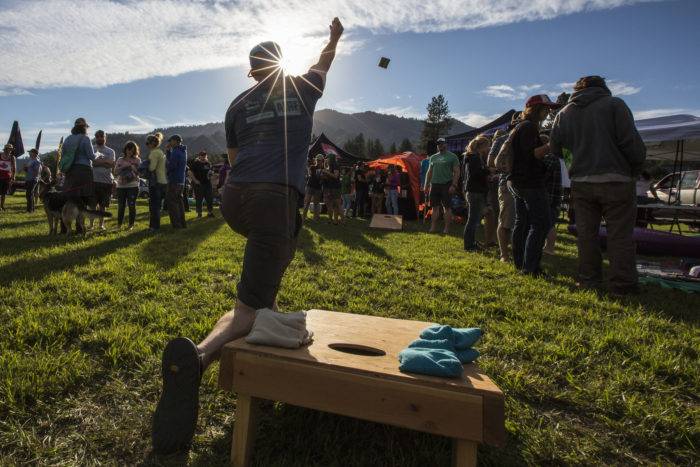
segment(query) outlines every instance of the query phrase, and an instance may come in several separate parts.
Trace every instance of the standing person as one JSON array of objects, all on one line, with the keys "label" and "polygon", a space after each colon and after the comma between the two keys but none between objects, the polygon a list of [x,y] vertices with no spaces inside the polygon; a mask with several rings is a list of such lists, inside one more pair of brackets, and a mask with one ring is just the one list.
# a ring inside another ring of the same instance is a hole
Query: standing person
[{"label": "standing person", "polygon": [[190,170],[192,174],[192,179],[196,204],[196,210],[198,219],[202,217],[203,201],[206,201],[207,207],[207,217],[214,218],[213,205],[213,190],[210,177],[211,169],[211,164],[208,159],[206,151],[200,151],[196,159],[190,163]]},{"label": "standing person", "polygon": [[336,225],[342,222],[341,213],[341,198],[340,169],[333,154],[328,154],[325,166],[321,173],[324,200],[327,209],[330,222]]},{"label": "standing person", "polygon": [[160,148],[163,138],[163,134],[159,132],[147,136],[146,141],[146,146],[149,150],[148,161],[148,168],[150,176],[148,180],[149,186],[149,231],[153,233],[160,229],[161,207],[163,199],[166,193],[167,185],[166,162],[165,155]]},{"label": "standing person", "polygon": [[24,166],[24,171],[26,172],[25,183],[26,207],[26,212],[34,212],[35,208],[35,195],[40,177],[42,168],[42,164],[38,159],[38,151],[34,148],[29,150],[30,161]]},{"label": "standing person", "polygon": [[367,217],[367,206],[369,199],[369,184],[367,176],[367,170],[365,164],[360,164],[354,175],[355,193],[355,202],[354,217]]},{"label": "standing person", "polygon": [[14,155],[14,147],[10,144],[5,145],[3,150],[0,154],[0,211],[5,211],[5,199],[12,183],[14,182],[16,173],[16,161]]},{"label": "standing person", "polygon": [[387,213],[391,215],[398,215],[399,211],[398,206],[398,201],[401,176],[395,165],[389,165],[389,174],[386,181],[387,195],[386,205]]},{"label": "standing person", "polygon": [[465,171],[464,191],[468,207],[468,218],[464,230],[463,238],[465,251],[474,251],[478,249],[476,238],[476,231],[487,208],[487,197],[489,189],[488,178],[491,172],[487,166],[487,157],[490,147],[490,140],[482,135],[471,140],[466,149],[464,161]]},{"label": "standing person", "polygon": [[341,185],[342,209],[342,213],[343,217],[347,218],[351,217],[352,207],[352,183],[351,168],[345,167],[342,172],[340,181]]},{"label": "standing person", "polygon": [[385,183],[383,175],[381,169],[375,169],[374,174],[371,178],[370,187],[372,202],[372,214],[381,214],[383,209],[385,192]]},{"label": "standing person", "polygon": [[139,167],[141,163],[139,146],[134,141],[128,141],[123,148],[123,155],[115,162],[115,169],[117,188],[118,213],[117,218],[118,228],[121,228],[124,219],[125,207],[128,206],[129,213],[128,222],[128,230],[133,230],[136,214],[136,202],[139,190]]},{"label": "standing person", "polygon": [[[515,215],[515,202],[512,194],[508,188],[507,181],[509,174],[499,170],[498,189],[498,204],[499,208],[498,215],[497,238],[500,254],[500,262],[510,262],[510,244]],[[495,167],[495,159],[501,149],[513,130],[519,122],[521,112],[515,112],[512,116],[507,133],[494,139],[488,158],[488,163],[489,167]]]},{"label": "standing person", "polygon": [[[105,212],[108,209],[111,199],[114,181],[113,172],[116,160],[116,155],[114,150],[106,145],[107,141],[107,136],[103,130],[99,130],[95,132],[95,142],[94,149],[96,157],[93,163],[94,199],[93,203],[99,211]],[[100,217],[100,229],[105,231],[104,217]],[[91,218],[90,229],[92,229],[94,224],[94,218]]]},{"label": "standing person", "polygon": [[635,180],[642,169],[646,156],[646,148],[635,126],[632,113],[622,99],[612,96],[603,77],[587,76],[578,80],[568,104],[558,114],[554,121],[551,133],[552,150],[555,156],[562,157],[564,148],[572,151],[573,157],[570,168],[571,188],[577,233],[580,285],[587,287],[598,287],[602,282],[602,258],[598,234],[602,218],[606,221],[607,235],[607,252],[610,264],[609,288],[611,292],[618,294],[635,293],[638,289],[635,246],[633,235],[636,211]]},{"label": "standing person", "polygon": [[449,233],[449,229],[452,217],[451,212],[451,198],[457,191],[460,174],[460,163],[458,157],[453,153],[447,150],[446,142],[444,138],[438,138],[437,143],[439,152],[433,154],[430,158],[429,168],[425,180],[424,190],[428,195],[433,209],[430,233],[436,233],[440,209],[444,209],[444,215],[445,223],[443,233]]},{"label": "standing person", "polygon": [[[65,138],[62,148],[62,155],[73,154],[73,162],[65,171],[62,190],[68,200],[82,207],[89,206],[94,196],[94,181],[92,164],[95,159],[94,148],[87,134],[88,124],[83,117],[76,119],[70,135]],[[83,234],[83,224],[78,221],[76,229],[77,233]],[[62,224],[60,233],[65,233],[66,227]]]},{"label": "standing person", "polygon": [[551,213],[548,205],[545,187],[545,166],[542,160],[549,151],[549,145],[542,142],[539,133],[541,124],[557,104],[551,101],[548,96],[543,94],[530,97],[527,101],[519,123],[512,136],[513,168],[509,179],[515,202],[515,221],[512,240],[514,261],[516,268],[525,274],[534,275],[542,275],[540,264],[545,238],[551,226]]},{"label": "standing person", "polygon": [[167,187],[166,198],[170,220],[173,228],[177,229],[186,227],[185,212],[183,200],[183,191],[185,188],[187,153],[187,147],[183,145],[181,136],[176,134],[170,137],[167,144],[166,159]]},{"label": "standing person", "polygon": [[[546,169],[545,176],[545,188],[547,195],[547,202],[550,214],[551,227],[546,238],[543,252],[550,255],[555,255],[556,231],[556,225],[559,218],[562,196],[562,171],[559,158],[549,153],[542,159]],[[541,135],[542,142],[548,143],[550,138],[546,135]]]},{"label": "standing person", "polygon": [[[258,309],[275,308],[276,296],[284,273],[293,256],[302,220],[297,208],[304,189],[304,176],[313,122],[313,112],[325,86],[325,77],[334,58],[336,46],[344,29],[337,17],[330,26],[330,40],[317,63],[302,77],[282,76],[281,80],[274,80],[282,71],[271,67],[270,63],[281,59],[279,47],[274,43],[267,42],[255,47],[250,53],[251,75],[259,84],[235,99],[227,112],[225,122],[228,152],[232,168],[225,187],[221,210],[228,224],[237,232],[247,237],[236,307],[222,317],[208,336],[197,346],[186,338],[171,340],[164,351],[162,362],[163,391],[154,415],[152,439],[155,453],[170,453],[188,450],[195,430],[198,410],[198,392],[202,372],[218,358],[221,349],[225,344],[249,333]],[[266,99],[272,91],[286,102],[285,108],[295,112],[280,112],[279,103]]]},{"label": "standing person", "polygon": [[303,219],[306,220],[309,207],[312,201],[314,205],[313,211],[314,213],[314,220],[319,220],[320,216],[320,204],[322,197],[321,173],[323,162],[323,156],[319,153],[315,159],[310,162],[307,169],[306,188],[303,211]]}]

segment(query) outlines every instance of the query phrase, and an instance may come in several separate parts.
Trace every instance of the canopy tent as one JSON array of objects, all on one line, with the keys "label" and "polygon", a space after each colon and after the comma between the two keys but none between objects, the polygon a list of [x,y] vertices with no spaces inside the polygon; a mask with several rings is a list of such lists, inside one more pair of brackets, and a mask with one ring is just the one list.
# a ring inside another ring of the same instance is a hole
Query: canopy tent
[{"label": "canopy tent", "polygon": [[690,115],[673,115],[669,116],[640,120],[635,122],[638,130],[647,147],[647,159],[673,161],[675,166],[684,161],[700,161],[700,118]]},{"label": "canopy tent", "polygon": [[506,130],[512,118],[512,115],[517,111],[511,109],[493,121],[481,127],[462,133],[445,137],[448,150],[458,154],[463,152],[467,144],[476,136],[483,133],[491,135],[500,129]]},{"label": "canopy tent", "polygon": [[425,156],[410,152],[395,154],[386,156],[368,163],[369,169],[377,169],[386,170],[389,165],[395,165],[401,168],[402,172],[406,174],[408,182],[407,191],[407,198],[411,202],[402,210],[400,205],[400,212],[405,218],[414,219],[417,214],[417,208],[420,203],[420,165]]},{"label": "canopy tent", "polygon": [[309,149],[309,157],[314,157],[318,154],[322,154],[326,156],[331,155],[335,155],[339,164],[343,166],[348,166],[360,162],[366,162],[367,160],[352,154],[344,150],[330,140],[323,132],[322,134],[313,141]]}]

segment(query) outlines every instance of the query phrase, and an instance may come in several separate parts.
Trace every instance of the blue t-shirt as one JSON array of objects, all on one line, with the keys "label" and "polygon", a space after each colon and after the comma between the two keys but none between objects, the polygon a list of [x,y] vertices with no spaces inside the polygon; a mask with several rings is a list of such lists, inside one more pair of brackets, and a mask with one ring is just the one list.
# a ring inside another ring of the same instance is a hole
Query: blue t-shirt
[{"label": "blue t-shirt", "polygon": [[420,168],[419,179],[420,177],[420,186],[421,190],[422,188],[425,184],[425,179],[427,175],[427,173],[429,169],[430,161],[429,157],[427,157],[421,161]]},{"label": "blue t-shirt", "polygon": [[[238,148],[238,154],[227,178],[227,183],[271,183],[287,185],[295,188],[302,194],[305,189],[305,173],[313,123],[313,115],[317,101],[322,95],[325,84],[324,77],[317,72],[310,71],[301,77],[287,77],[285,87],[279,79],[272,90],[272,83],[266,82],[243,93],[232,102],[226,114],[225,125],[228,148]],[[285,159],[285,99],[286,103],[286,162]]]}]

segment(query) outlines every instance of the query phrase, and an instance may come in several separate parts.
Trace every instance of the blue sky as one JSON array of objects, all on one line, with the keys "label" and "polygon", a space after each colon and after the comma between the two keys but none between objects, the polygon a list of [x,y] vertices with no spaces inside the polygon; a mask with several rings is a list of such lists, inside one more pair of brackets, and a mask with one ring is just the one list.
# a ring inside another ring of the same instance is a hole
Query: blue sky
[{"label": "blue sky", "polygon": [[[420,118],[431,95],[446,94],[453,115],[475,126],[511,108],[520,108],[527,94],[546,92],[553,98],[583,74],[600,74],[611,80],[611,89],[626,100],[638,118],[680,113],[700,114],[700,63],[697,58],[700,41],[700,0],[542,0],[534,3],[515,0],[435,0],[426,7],[424,1],[358,1],[252,0],[243,3],[211,1],[157,0],[143,2],[95,0],[76,10],[74,2],[59,0],[48,2],[0,0],[0,16],[6,19],[0,27],[0,45],[4,58],[0,73],[0,141],[6,141],[13,120],[18,119],[28,146],[43,127],[45,151],[55,146],[76,116],[85,116],[95,130],[146,132],[157,126],[221,121],[231,99],[251,84],[245,64],[250,47],[264,38],[276,39],[299,71],[313,62],[325,41],[327,26],[336,11],[346,25],[346,36],[328,80],[326,92],[318,107],[351,112],[372,110]],[[376,66],[381,55],[393,59],[387,71]]]}]

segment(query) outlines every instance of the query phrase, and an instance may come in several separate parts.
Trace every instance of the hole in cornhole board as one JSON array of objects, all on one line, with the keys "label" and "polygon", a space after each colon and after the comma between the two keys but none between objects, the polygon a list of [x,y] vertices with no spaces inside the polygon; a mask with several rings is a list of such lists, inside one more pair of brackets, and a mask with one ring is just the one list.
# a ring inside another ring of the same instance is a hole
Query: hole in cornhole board
[{"label": "hole in cornhole board", "polygon": [[374,214],[370,224],[370,228],[382,229],[389,230],[402,230],[403,226],[403,217],[400,215]]},{"label": "hole in cornhole board", "polygon": [[334,350],[355,355],[366,356],[382,356],[386,355],[385,351],[372,347],[355,344],[347,343],[332,343],[327,346]]}]

